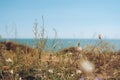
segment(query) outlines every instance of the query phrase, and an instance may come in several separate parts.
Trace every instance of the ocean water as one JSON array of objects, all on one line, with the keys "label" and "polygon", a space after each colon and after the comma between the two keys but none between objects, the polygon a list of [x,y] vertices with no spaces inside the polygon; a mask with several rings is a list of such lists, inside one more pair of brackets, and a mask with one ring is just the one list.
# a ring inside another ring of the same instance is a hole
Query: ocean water
[{"label": "ocean water", "polygon": [[[77,46],[78,44],[79,42],[80,44],[80,46],[83,47],[90,45],[95,45],[102,40],[96,39],[47,39],[46,45],[45,49],[48,50],[57,50],[65,48],[72,46]],[[9,39],[11,41],[21,43],[19,44],[23,44],[31,47],[35,47],[36,45],[35,39]],[[105,39],[101,41],[106,42],[112,46],[115,46],[113,47],[117,50],[120,50],[120,39]],[[4,39],[0,40],[0,41],[4,41],[9,40],[7,39]]]}]

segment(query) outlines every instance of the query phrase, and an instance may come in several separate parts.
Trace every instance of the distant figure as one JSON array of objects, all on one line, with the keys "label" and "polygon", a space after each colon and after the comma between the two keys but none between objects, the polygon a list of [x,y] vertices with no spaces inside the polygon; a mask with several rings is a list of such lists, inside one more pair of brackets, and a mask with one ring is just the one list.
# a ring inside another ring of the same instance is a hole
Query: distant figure
[{"label": "distant figure", "polygon": [[82,51],[82,48],[80,46],[80,42],[78,42],[78,46],[77,49],[78,51]]},{"label": "distant figure", "polygon": [[98,34],[98,38],[101,39],[102,39],[101,34]]}]

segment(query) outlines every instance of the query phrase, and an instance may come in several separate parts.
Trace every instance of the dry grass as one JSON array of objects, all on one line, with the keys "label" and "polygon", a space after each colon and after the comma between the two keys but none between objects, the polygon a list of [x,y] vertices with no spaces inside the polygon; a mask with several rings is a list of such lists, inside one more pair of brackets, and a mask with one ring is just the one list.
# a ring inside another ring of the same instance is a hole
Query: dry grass
[{"label": "dry grass", "polygon": [[[36,49],[33,49],[27,46],[16,44],[18,43],[10,42],[3,42],[5,43],[0,43],[1,48],[0,51],[0,58],[1,62],[0,65],[1,69],[0,70],[1,78],[4,80],[14,80],[17,78],[21,78],[24,80],[30,80],[27,78],[35,78],[39,80],[41,79],[44,80],[77,80],[81,78],[85,78],[88,80],[92,80],[96,78],[99,78],[103,80],[106,79],[104,80],[110,79],[108,80],[116,79],[116,80],[120,79],[120,67],[119,59],[120,61],[120,56],[119,52],[113,52],[105,51],[101,53],[100,54],[98,49],[98,52],[93,45],[93,47],[89,48],[89,50],[85,49],[81,51],[80,51],[76,49],[78,47],[72,47],[65,49],[59,51],[55,53],[50,52],[46,52],[42,51],[40,60],[38,61],[41,61],[41,65],[40,66],[36,63],[38,63],[37,54],[38,54]],[[94,69],[91,71],[87,71],[83,69],[85,68],[80,65],[85,63],[86,61],[89,67],[89,62],[93,65]],[[11,74],[11,69],[14,72],[12,73]],[[9,45],[12,44],[10,45],[8,50],[8,43]],[[98,48],[97,45],[96,47]],[[94,47],[94,50],[93,48]]]},{"label": "dry grass", "polygon": [[43,23],[41,31],[41,33],[39,33],[38,28],[38,24],[37,22],[35,23],[33,33],[34,31],[34,36],[36,44],[35,43],[36,47],[34,48],[32,48],[28,46],[19,44],[14,42],[9,41],[5,42],[0,42],[0,80],[119,80],[120,78],[120,53],[119,51],[115,51],[113,47],[106,42],[101,40],[101,39],[94,45],[90,45],[86,46],[83,50],[77,49],[79,48],[74,46],[65,49],[59,50],[55,52],[55,47],[59,47],[56,44],[56,37],[57,35],[55,30],[55,39],[52,46],[51,47],[51,51],[45,51],[46,43],[48,39],[45,36],[44,24],[44,20],[42,16]]}]

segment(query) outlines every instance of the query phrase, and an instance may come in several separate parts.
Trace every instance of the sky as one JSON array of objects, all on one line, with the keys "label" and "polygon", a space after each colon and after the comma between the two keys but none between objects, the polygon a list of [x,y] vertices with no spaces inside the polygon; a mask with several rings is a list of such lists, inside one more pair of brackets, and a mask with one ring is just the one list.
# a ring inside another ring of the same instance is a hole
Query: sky
[{"label": "sky", "polygon": [[3,38],[16,38],[14,37],[21,38],[32,38],[34,37],[33,28],[34,25],[37,20],[38,24],[39,30],[38,28],[39,34],[42,24],[42,16],[44,17],[44,21],[45,35],[47,35],[49,39],[50,38],[54,38],[55,36],[54,28],[56,30],[58,39],[59,38],[97,38],[98,34],[101,34],[103,38],[108,39],[120,39],[120,0],[0,0],[0,34],[2,37]]}]

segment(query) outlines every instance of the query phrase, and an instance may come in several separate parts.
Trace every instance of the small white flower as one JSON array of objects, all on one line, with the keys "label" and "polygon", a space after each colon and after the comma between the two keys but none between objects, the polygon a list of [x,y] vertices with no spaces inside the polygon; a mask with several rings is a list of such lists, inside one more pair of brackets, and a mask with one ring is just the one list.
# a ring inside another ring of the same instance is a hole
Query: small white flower
[{"label": "small white flower", "polygon": [[5,60],[7,61],[5,62],[11,62],[13,61],[9,58]]},{"label": "small white flower", "polygon": [[58,77],[59,76],[63,75],[61,73],[57,73]]},{"label": "small white flower", "polygon": [[46,78],[45,74],[43,77]]},{"label": "small white flower", "polygon": [[48,71],[49,73],[53,73],[53,69],[49,69]]},{"label": "small white flower", "polygon": [[70,52],[67,54],[71,55],[74,53]]},{"label": "small white flower", "polygon": [[76,70],[76,74],[81,74],[83,72],[80,70]]},{"label": "small white flower", "polygon": [[19,79],[20,80],[22,80],[21,76]]},{"label": "small white flower", "polygon": [[71,74],[72,78],[75,74]]},{"label": "small white flower", "polygon": [[87,60],[82,60],[80,63],[81,67],[83,70],[84,71],[90,73],[88,72],[93,72],[94,68],[94,65],[92,63]]},{"label": "small white flower", "polygon": [[13,74],[13,70],[10,70],[10,73]]},{"label": "small white flower", "polygon": [[82,48],[81,47],[77,47],[78,52],[79,51],[82,51]]}]

